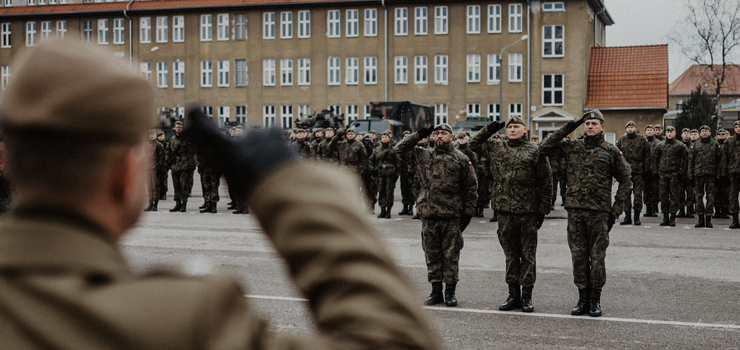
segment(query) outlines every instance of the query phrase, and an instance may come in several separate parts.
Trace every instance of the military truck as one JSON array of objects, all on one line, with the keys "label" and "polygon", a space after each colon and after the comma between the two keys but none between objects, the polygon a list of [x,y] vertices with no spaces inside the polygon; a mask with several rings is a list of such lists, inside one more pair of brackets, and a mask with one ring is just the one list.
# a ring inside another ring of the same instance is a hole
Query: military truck
[{"label": "military truck", "polygon": [[345,123],[345,119],[344,114],[336,115],[333,110],[323,110],[319,113],[305,115],[301,114],[295,121],[295,126],[299,128],[309,129],[324,128],[332,127],[336,129],[344,127]]},{"label": "military truck", "polygon": [[367,134],[370,130],[374,130],[378,135],[387,130],[391,128],[390,124],[385,120],[381,118],[374,118],[370,118],[361,120],[354,120],[348,122],[348,127],[354,129],[356,133],[363,134]]},{"label": "military truck", "polygon": [[[452,127],[454,135],[457,135],[458,133],[468,131],[472,138],[480,130],[491,122],[490,118],[486,117],[468,117],[467,119],[460,121],[456,121]],[[499,133],[506,133],[502,129]]]},{"label": "military truck", "polygon": [[[371,116],[367,119],[383,120],[387,123],[394,136],[394,139],[399,139],[404,131],[414,132],[423,127],[434,127],[434,112],[433,107],[427,105],[405,101],[400,102],[370,102]],[[379,129],[372,129],[380,133]]]}]

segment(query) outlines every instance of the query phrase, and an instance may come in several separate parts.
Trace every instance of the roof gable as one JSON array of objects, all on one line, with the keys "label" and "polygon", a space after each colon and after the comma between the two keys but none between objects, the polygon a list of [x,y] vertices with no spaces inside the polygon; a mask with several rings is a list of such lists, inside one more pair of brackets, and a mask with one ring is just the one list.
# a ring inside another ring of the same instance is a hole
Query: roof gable
[{"label": "roof gable", "polygon": [[[710,94],[714,94],[716,84],[713,76],[708,66],[702,65],[693,65],[688,69],[671,84],[669,88],[669,95],[684,96],[688,96],[699,85]],[[721,92],[724,95],[740,95],[740,66],[727,64],[725,72],[725,80]],[[715,71],[719,73],[721,69],[721,65],[715,65]]]}]

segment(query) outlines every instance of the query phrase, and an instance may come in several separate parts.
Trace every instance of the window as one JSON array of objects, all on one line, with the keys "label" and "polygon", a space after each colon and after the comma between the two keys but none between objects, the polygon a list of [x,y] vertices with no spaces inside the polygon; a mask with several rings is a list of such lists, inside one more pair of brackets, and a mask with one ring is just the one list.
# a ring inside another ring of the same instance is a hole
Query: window
[{"label": "window", "polygon": [[213,78],[212,67],[212,61],[201,61],[201,87],[212,87]]},{"label": "window", "polygon": [[235,106],[235,114],[236,120],[239,124],[244,125],[246,124],[247,109],[247,105],[242,105],[240,106]]},{"label": "window", "polygon": [[467,7],[467,25],[466,30],[467,34],[480,34],[480,5],[472,5]]},{"label": "window", "polygon": [[327,38],[340,38],[340,10],[329,10],[327,14],[328,17],[327,22]]},{"label": "window", "polygon": [[263,39],[275,39],[275,12],[265,12],[263,15]]},{"label": "window", "polygon": [[448,123],[448,105],[446,104],[436,104],[435,107],[434,111],[435,121],[435,125],[437,125],[443,123]]},{"label": "window", "polygon": [[501,77],[501,66],[500,55],[496,54],[488,54],[488,61],[487,80],[488,84],[496,84],[500,83]]},{"label": "window", "polygon": [[310,38],[310,10],[298,11],[298,23],[299,27],[298,38]]},{"label": "window", "polygon": [[490,103],[488,105],[488,118],[492,121],[500,121],[501,117],[500,104],[496,104]]},{"label": "window", "polygon": [[172,41],[175,42],[184,42],[184,16],[173,16],[172,19],[173,28],[173,32]]},{"label": "window", "polygon": [[39,39],[44,40],[49,38],[51,33],[51,22],[49,21],[44,21],[42,22],[41,23],[41,35]]},{"label": "window", "polygon": [[364,72],[365,78],[364,80],[365,84],[377,84],[377,57],[373,56],[374,57],[364,57]]},{"label": "window", "polygon": [[281,86],[289,86],[293,84],[293,59],[281,59]]},{"label": "window", "polygon": [[245,59],[236,59],[235,62],[235,79],[234,86],[248,86],[247,64]]},{"label": "window", "polygon": [[151,43],[151,18],[149,17],[141,17],[140,20],[140,33],[139,37],[140,39],[140,43]]},{"label": "window", "polygon": [[67,28],[66,24],[66,20],[56,21],[56,34],[58,38],[64,38],[66,33],[66,28]]},{"label": "window", "polygon": [[364,118],[367,119],[371,117],[371,106],[369,104],[365,104],[367,105],[364,105]]},{"label": "window", "polygon": [[415,56],[415,84],[427,84],[427,56]]},{"label": "window", "polygon": [[34,6],[35,4],[35,0],[28,0],[27,3],[28,6]]},{"label": "window", "polygon": [[329,105],[327,109],[330,111],[332,111],[336,114],[338,115],[341,114],[341,109],[340,105]]},{"label": "window", "polygon": [[1,70],[0,79],[0,88],[4,90],[7,86],[9,81],[10,75],[10,66],[5,65],[1,67],[0,72]]},{"label": "window", "polygon": [[185,67],[185,63],[180,61],[177,61],[173,62],[173,88],[184,88],[184,79]]},{"label": "window", "polygon": [[346,10],[346,37],[358,37],[359,33],[359,11],[355,9]]},{"label": "window", "polygon": [[310,85],[311,78],[310,71],[310,58],[298,58],[298,84],[303,86]]},{"label": "window", "polygon": [[217,41],[228,41],[229,37],[229,14],[228,13],[224,14],[217,14]]},{"label": "window", "polygon": [[447,85],[448,81],[448,55],[435,55],[435,84]]},{"label": "window", "polygon": [[467,117],[480,117],[480,104],[476,103],[468,103],[467,106]]},{"label": "window", "polygon": [[359,57],[346,57],[346,85],[357,85],[359,82]]},{"label": "window", "polygon": [[448,6],[439,6],[435,8],[435,34],[440,35],[448,33]]},{"label": "window", "polygon": [[511,118],[512,116],[516,116],[521,117],[522,115],[522,104],[520,103],[511,103],[513,104],[509,104],[509,116],[507,117]]},{"label": "window", "polygon": [[293,16],[292,18],[293,13],[289,11],[281,12],[280,17],[281,22],[280,25],[280,35],[281,39],[289,39],[293,37],[292,25],[293,23]]},{"label": "window", "polygon": [[329,57],[327,67],[327,85],[335,86],[340,84],[340,57]]},{"label": "window", "polygon": [[0,26],[0,34],[1,38],[0,47],[3,48],[10,48],[11,46],[11,23],[2,23]]},{"label": "window", "polygon": [[156,43],[167,43],[169,35],[168,34],[168,16],[161,16],[156,18]]},{"label": "window", "polygon": [[117,45],[121,45],[124,44],[124,19],[122,18],[116,18],[118,19],[114,19],[113,34],[114,32],[113,44]]},{"label": "window", "polygon": [[229,76],[230,68],[228,60],[219,60],[217,70],[218,68],[218,87],[228,87],[230,79]]},{"label": "window", "polygon": [[359,110],[358,105],[347,105],[346,108],[347,109],[346,114],[347,120],[350,121],[358,120],[359,118]]},{"label": "window", "polygon": [[4,2],[4,6],[7,7],[12,7],[12,0],[5,0]]},{"label": "window", "polygon": [[298,112],[299,116],[302,116],[310,114],[310,106],[308,105],[299,105],[298,108]]},{"label": "window", "polygon": [[263,59],[263,86],[275,86],[275,59]]},{"label": "window", "polygon": [[230,120],[230,106],[218,106],[218,118],[219,126],[222,127]]},{"label": "window", "polygon": [[543,27],[543,57],[564,57],[564,25],[547,25]]},{"label": "window", "polygon": [[36,41],[36,22],[26,22],[26,46],[34,46]]},{"label": "window", "polygon": [[408,34],[408,8],[395,8],[395,36],[404,36]]},{"label": "window", "polygon": [[212,17],[209,13],[208,15],[200,15],[200,41],[212,41]]},{"label": "window", "polygon": [[467,83],[476,83],[480,82],[480,54],[467,54]]},{"label": "window", "polygon": [[210,118],[214,117],[213,116],[212,106],[211,108],[211,106],[202,106],[202,110],[205,115]]},{"label": "window", "polygon": [[522,4],[509,4],[509,33],[518,33],[522,32]]},{"label": "window", "polygon": [[546,2],[542,4],[543,8],[543,12],[561,12],[565,11],[564,4],[563,2]]},{"label": "window", "polygon": [[395,84],[407,84],[407,76],[408,60],[406,56],[395,56]]},{"label": "window", "polygon": [[542,106],[560,106],[564,104],[563,97],[564,91],[563,78],[563,74],[544,74],[543,77],[543,95]]},{"label": "window", "polygon": [[93,27],[92,20],[83,20],[82,23],[82,36],[83,42],[90,43],[92,42],[93,34]]},{"label": "window", "polygon": [[428,30],[427,13],[427,7],[415,7],[415,35],[427,35]]},{"label": "window", "polygon": [[247,40],[246,29],[246,14],[236,14],[234,21],[234,40]]},{"label": "window", "polygon": [[515,53],[513,54],[509,54],[509,73],[508,82],[522,82],[522,53]]},{"label": "window", "polygon": [[275,106],[273,105],[267,105],[263,106],[263,126],[266,127],[271,127],[275,126]]},{"label": "window", "polygon": [[285,105],[281,106],[281,122],[282,128],[286,129],[287,128],[292,128],[293,122],[293,109],[292,105]]},{"label": "window", "polygon": [[501,18],[501,5],[488,5],[488,33],[501,33],[502,24],[501,23],[502,19]]},{"label": "window", "polygon": [[377,9],[365,9],[364,14],[364,36],[368,37],[372,37],[377,36]]},{"label": "window", "polygon": [[166,88],[168,85],[167,81],[168,79],[168,73],[167,62],[157,62],[157,86],[160,88]]},{"label": "window", "polygon": [[152,76],[151,66],[151,62],[141,62],[140,65],[140,71],[143,76],[148,80],[150,80]]}]

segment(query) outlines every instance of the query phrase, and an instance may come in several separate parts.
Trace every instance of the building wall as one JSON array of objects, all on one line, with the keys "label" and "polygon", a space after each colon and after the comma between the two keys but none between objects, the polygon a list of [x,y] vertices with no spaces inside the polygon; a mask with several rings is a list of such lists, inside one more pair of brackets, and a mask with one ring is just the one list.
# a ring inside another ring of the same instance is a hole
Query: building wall
[{"label": "building wall", "polygon": [[625,132],[625,125],[630,121],[634,121],[639,132],[644,135],[644,130],[647,125],[652,125],[661,124],[663,115],[666,111],[663,109],[657,109],[653,110],[647,109],[643,109],[639,110],[603,110],[601,111],[605,119],[605,133],[613,133],[618,140]]}]

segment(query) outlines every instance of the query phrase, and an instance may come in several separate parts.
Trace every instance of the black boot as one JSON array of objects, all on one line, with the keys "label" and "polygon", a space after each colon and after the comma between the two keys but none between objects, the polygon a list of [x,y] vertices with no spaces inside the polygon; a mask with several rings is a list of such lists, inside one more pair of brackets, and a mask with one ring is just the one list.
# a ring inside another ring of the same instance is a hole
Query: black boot
[{"label": "black boot", "polygon": [[160,200],[166,200],[166,194],[162,194],[159,199]]},{"label": "black boot", "polygon": [[652,204],[652,209],[651,214],[652,212],[652,217],[658,217],[659,212],[658,205],[659,204]]},{"label": "black boot", "polygon": [[181,206],[181,202],[178,198],[175,202],[176,202],[176,206],[172,209],[168,210],[171,212],[176,212],[180,211]]},{"label": "black boot", "polygon": [[733,213],[731,214],[732,218],[732,222],[730,226],[728,227],[731,229],[735,229],[740,228],[740,224],[738,221],[738,213]]},{"label": "black boot", "polygon": [[427,305],[434,305],[439,304],[444,302],[444,298],[442,292],[442,282],[432,282],[432,291],[430,295],[425,299],[424,304]]},{"label": "black boot", "polygon": [[729,210],[728,207],[723,207],[722,210],[721,217],[719,218],[726,219],[730,218],[729,214]]},{"label": "black boot", "polygon": [[182,212],[186,212],[187,200],[183,201],[182,200],[182,204],[179,211]]},{"label": "black boot", "polygon": [[521,308],[521,299],[520,284],[509,284],[509,295],[505,302],[499,306],[499,310],[503,311],[507,311],[519,308]]},{"label": "black boot", "polygon": [[579,289],[579,298],[576,306],[572,310],[571,315],[583,315],[590,310],[590,305],[589,301],[590,295],[590,290],[587,288],[583,289]]},{"label": "black boot", "polygon": [[236,210],[231,214],[242,214],[244,213],[242,209],[238,204],[235,208]]},{"label": "black boot", "polygon": [[660,222],[660,226],[668,226],[670,223],[669,218],[669,214],[667,213],[663,213],[663,219],[661,223]]},{"label": "black boot", "polygon": [[639,210],[635,210],[634,213],[634,225],[638,225],[637,226],[641,225],[640,216],[640,212]]},{"label": "black boot", "polygon": [[151,211],[155,211],[159,210],[157,208],[158,204],[158,200],[154,200],[152,206]]},{"label": "black boot", "polygon": [[600,303],[601,289],[595,289],[591,290],[589,315],[592,317],[600,317],[602,314]]},{"label": "black boot", "polygon": [[212,203],[210,202],[206,202],[206,204],[202,207],[201,208],[200,213],[209,213],[211,210]]},{"label": "black boot", "polygon": [[151,201],[149,201],[148,206],[143,210],[146,212],[151,211],[153,204],[153,202]]},{"label": "black boot", "polygon": [[677,225],[675,223],[676,214],[672,214],[674,213],[670,214],[669,222],[669,226],[673,226]]},{"label": "black boot", "polygon": [[458,302],[455,295],[456,284],[446,284],[445,295],[445,302],[446,306],[451,307],[457,306]]},{"label": "black boot", "polygon": [[[706,226],[705,219],[705,215],[697,215],[699,216],[697,224],[694,226],[697,228],[705,227]],[[710,219],[711,221],[711,218]]]},{"label": "black boot", "polygon": [[231,202],[231,204],[230,202],[227,208],[227,210],[232,210],[237,209],[237,204],[235,202]]},{"label": "black boot", "polygon": [[402,211],[397,214],[399,215],[407,215],[408,213],[408,205],[404,204],[403,207]]},{"label": "black boot", "polygon": [[632,221],[631,216],[629,211],[625,211],[625,216],[624,220],[620,222],[620,225],[631,225],[632,223]]},{"label": "black boot", "polygon": [[712,218],[716,218],[715,219],[721,218],[722,210],[722,208],[716,207],[715,206],[715,210],[713,216],[712,214]]},{"label": "black boot", "polygon": [[522,311],[525,312],[533,312],[532,295],[533,286],[528,286],[530,287],[522,287],[521,302]]},{"label": "black boot", "polygon": [[208,207],[209,205],[209,201],[204,201],[204,204],[203,205],[198,208],[200,209],[204,209]]},{"label": "black boot", "polygon": [[493,217],[488,221],[493,222],[497,222],[498,220],[496,210],[493,211]]},{"label": "black boot", "polygon": [[708,214],[706,217],[705,226],[707,228],[713,228],[713,226],[711,222],[711,218]]},{"label": "black boot", "polygon": [[386,207],[385,214],[384,218],[386,219],[390,219],[391,217],[391,208],[393,207]]},{"label": "black boot", "polygon": [[381,207],[381,210],[378,216],[376,217],[379,218],[385,218],[386,214],[386,209],[385,207]]},{"label": "black boot", "polygon": [[686,213],[684,208],[682,207],[675,216],[679,218],[683,218],[686,217]]},{"label": "black boot", "polygon": [[482,207],[477,207],[477,210],[476,217],[484,217],[484,208]]},{"label": "black boot", "polygon": [[687,208],[686,217],[689,218],[694,218],[695,211],[693,206],[688,206]]},{"label": "black boot", "polygon": [[417,211],[415,215],[413,212],[413,206],[411,206],[410,209],[410,214],[408,215],[412,215],[412,220],[420,220],[420,217],[418,212],[418,208],[417,206]]}]

